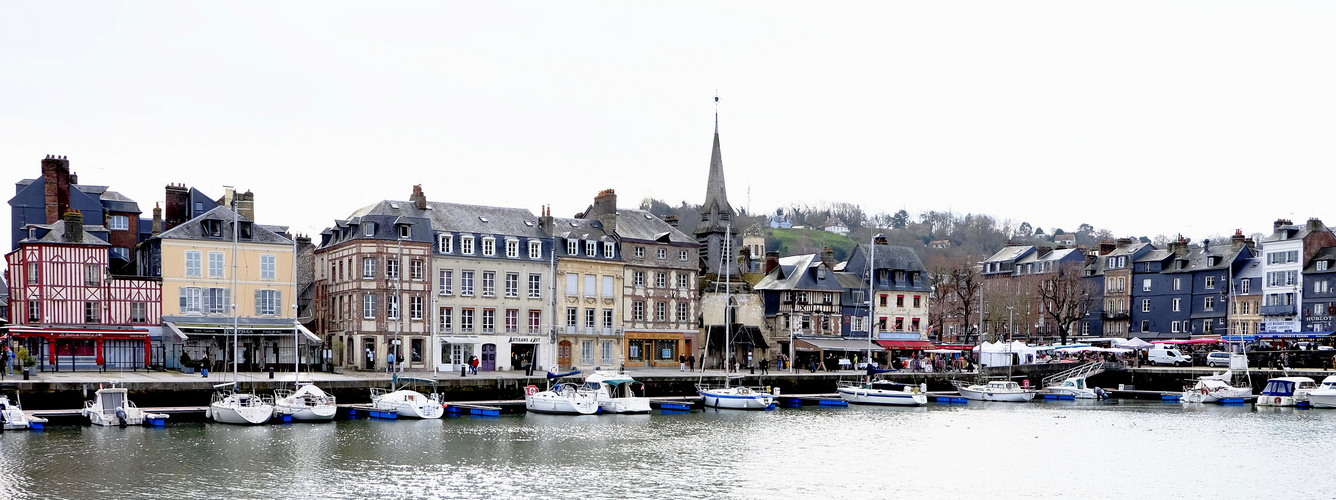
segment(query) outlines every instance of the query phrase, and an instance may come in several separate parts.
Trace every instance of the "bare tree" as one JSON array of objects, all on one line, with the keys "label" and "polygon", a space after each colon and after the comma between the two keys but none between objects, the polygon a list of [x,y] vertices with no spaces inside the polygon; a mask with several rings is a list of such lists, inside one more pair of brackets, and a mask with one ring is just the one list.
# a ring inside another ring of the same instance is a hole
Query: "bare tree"
[{"label": "bare tree", "polygon": [[[972,258],[967,256],[954,258],[950,269],[950,281],[953,285],[953,290],[957,307],[957,313],[963,322],[962,331],[967,331],[971,322],[971,315],[979,303],[979,293],[983,284],[983,278],[979,268]],[[970,336],[966,335],[967,342]]]},{"label": "bare tree", "polygon": [[946,257],[938,255],[929,258],[927,265],[928,280],[931,286],[930,302],[928,318],[928,327],[930,331],[935,331],[939,342],[943,340],[948,324],[954,324],[958,322],[958,309],[955,297],[955,283],[953,279],[954,262]]},{"label": "bare tree", "polygon": [[1090,281],[1083,279],[1082,264],[1070,263],[1060,267],[1057,271],[1043,275],[1037,284],[1035,293],[1038,297],[1043,316],[1052,322],[1057,328],[1061,343],[1066,344],[1069,335],[1076,322],[1085,317],[1092,308],[1095,292]]}]

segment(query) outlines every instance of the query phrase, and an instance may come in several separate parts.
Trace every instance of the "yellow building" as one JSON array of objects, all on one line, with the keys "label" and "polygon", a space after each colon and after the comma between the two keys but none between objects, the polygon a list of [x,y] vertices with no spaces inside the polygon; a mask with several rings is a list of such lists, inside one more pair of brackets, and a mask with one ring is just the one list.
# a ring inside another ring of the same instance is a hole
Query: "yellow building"
[{"label": "yellow building", "polygon": [[576,367],[583,369],[598,367],[609,369],[623,364],[624,331],[622,326],[623,264],[620,253],[620,245],[611,228],[605,228],[599,220],[556,218],[545,216],[541,220],[546,231],[555,237],[557,333],[556,364],[562,368]]},{"label": "yellow building", "polygon": [[238,364],[242,370],[292,370],[299,336],[303,363],[319,361],[308,347],[320,340],[295,321],[294,242],[285,235],[236,214],[225,207],[218,207],[155,236],[145,243],[140,256],[148,261],[152,272],[162,277],[162,307],[164,358],[169,366],[176,366],[183,352],[195,361],[207,356],[213,369],[230,369],[235,324]]}]

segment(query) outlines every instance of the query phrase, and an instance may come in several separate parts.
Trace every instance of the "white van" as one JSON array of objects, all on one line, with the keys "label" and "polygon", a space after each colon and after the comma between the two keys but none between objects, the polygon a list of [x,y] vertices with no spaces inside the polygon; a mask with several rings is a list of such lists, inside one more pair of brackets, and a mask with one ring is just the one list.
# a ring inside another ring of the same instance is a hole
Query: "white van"
[{"label": "white van", "polygon": [[1186,356],[1177,349],[1157,346],[1148,350],[1147,355],[1148,362],[1152,365],[1156,365],[1165,364],[1175,366],[1190,366],[1192,363],[1190,358]]}]

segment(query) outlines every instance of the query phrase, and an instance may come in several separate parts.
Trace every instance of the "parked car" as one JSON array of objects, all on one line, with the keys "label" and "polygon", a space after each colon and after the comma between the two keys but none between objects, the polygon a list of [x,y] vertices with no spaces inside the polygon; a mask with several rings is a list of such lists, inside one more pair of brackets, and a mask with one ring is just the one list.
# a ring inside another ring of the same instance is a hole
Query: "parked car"
[{"label": "parked car", "polygon": [[1208,353],[1206,357],[1206,366],[1213,367],[1221,366],[1228,367],[1230,364],[1230,352],[1218,351]]}]

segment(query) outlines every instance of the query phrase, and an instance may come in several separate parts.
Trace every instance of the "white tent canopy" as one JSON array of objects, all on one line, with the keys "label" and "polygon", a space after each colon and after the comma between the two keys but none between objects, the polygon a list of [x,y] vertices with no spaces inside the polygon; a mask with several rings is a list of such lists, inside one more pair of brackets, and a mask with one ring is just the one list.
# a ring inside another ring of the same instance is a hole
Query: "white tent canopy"
[{"label": "white tent canopy", "polygon": [[1052,346],[1030,346],[1014,340],[1009,344],[1002,341],[994,343],[984,343],[973,350],[979,353],[978,359],[980,364],[984,366],[1007,366],[1013,364],[1027,364],[1034,363],[1039,357],[1040,351],[1052,351]]},{"label": "white tent canopy", "polygon": [[1118,342],[1114,345],[1119,348],[1130,349],[1146,349],[1154,345],[1143,340],[1138,337],[1134,337],[1134,338]]}]

